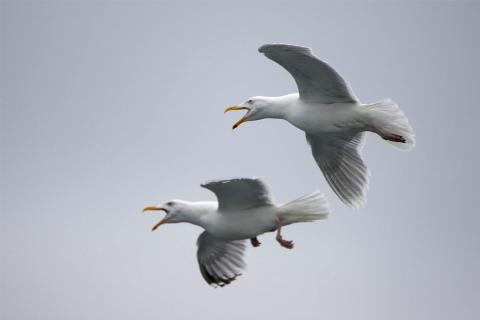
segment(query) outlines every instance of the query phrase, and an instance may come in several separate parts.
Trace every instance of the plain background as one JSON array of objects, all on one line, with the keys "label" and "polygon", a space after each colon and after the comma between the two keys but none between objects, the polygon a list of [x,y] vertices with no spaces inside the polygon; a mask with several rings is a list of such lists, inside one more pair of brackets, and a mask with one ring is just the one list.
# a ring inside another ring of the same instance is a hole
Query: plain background
[{"label": "plain background", "polygon": [[[247,319],[478,319],[480,288],[480,219],[478,210],[479,108],[480,5],[472,2],[247,2],[45,2],[1,1],[1,13],[1,222],[0,318],[7,319]],[[283,69],[257,52],[257,47],[270,41],[310,46],[345,77],[363,103],[392,97],[408,115],[417,135],[417,147],[410,153],[401,153],[377,137],[369,134],[363,154],[372,174],[367,206],[355,212],[344,206],[328,187],[312,158],[303,134],[285,122],[270,120],[246,124],[234,131],[230,129],[241,113],[223,114],[223,109],[255,95],[281,95],[296,91],[295,83]],[[327,193],[333,212],[329,220],[285,228],[285,238],[295,240],[296,248],[292,252],[279,247],[270,234],[261,237],[262,247],[248,250],[246,274],[228,288],[212,289],[204,283],[197,268],[195,242],[200,229],[189,225],[168,225],[153,233],[149,230],[163,215],[140,213],[143,206],[176,198],[191,200],[215,199],[212,193],[198,186],[205,180],[254,175],[265,179],[280,203],[317,189]]]}]

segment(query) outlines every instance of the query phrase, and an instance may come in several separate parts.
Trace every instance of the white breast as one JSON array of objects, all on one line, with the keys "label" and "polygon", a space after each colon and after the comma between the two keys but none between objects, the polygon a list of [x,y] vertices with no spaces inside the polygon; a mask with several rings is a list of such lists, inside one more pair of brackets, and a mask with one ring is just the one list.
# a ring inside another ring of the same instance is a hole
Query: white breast
[{"label": "white breast", "polygon": [[277,218],[277,208],[274,206],[270,207],[262,207],[239,212],[217,212],[213,213],[208,217],[204,227],[207,231],[216,237],[228,240],[232,240],[249,239],[264,233],[275,230],[277,226],[276,220]]},{"label": "white breast", "polygon": [[290,108],[290,111],[287,116],[286,120],[296,127],[308,133],[312,134],[331,133],[344,131],[360,127],[363,125],[358,119],[358,106],[356,103],[328,104],[308,104],[298,101],[298,103]]}]

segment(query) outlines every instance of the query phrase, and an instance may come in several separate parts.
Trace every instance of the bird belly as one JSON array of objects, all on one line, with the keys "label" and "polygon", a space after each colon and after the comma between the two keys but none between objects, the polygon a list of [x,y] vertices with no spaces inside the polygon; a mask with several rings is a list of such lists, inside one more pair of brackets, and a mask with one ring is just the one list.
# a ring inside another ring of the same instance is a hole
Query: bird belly
[{"label": "bird belly", "polygon": [[218,238],[228,240],[239,240],[252,238],[262,234],[276,229],[277,217],[275,207],[263,207],[238,212],[218,213],[214,220],[215,220],[208,229],[207,231]]},{"label": "bird belly", "polygon": [[359,120],[357,109],[357,104],[353,104],[303,104],[298,106],[294,111],[290,113],[287,120],[296,127],[310,134],[315,134],[336,133],[354,129],[359,130],[365,125]]}]

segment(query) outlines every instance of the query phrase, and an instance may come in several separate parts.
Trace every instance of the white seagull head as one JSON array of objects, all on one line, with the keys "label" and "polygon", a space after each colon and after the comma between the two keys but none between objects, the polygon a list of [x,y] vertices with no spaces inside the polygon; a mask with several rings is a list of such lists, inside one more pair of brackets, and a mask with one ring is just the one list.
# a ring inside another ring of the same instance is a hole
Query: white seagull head
[{"label": "white seagull head", "polygon": [[244,122],[251,121],[259,120],[267,118],[275,117],[275,109],[277,106],[277,99],[269,97],[261,97],[257,96],[249,99],[245,102],[239,105],[232,106],[225,109],[225,113],[230,111],[239,110],[247,110],[246,114],[231,127],[234,129]]},{"label": "white seagull head", "polygon": [[148,206],[142,210],[143,212],[148,211],[162,211],[166,213],[165,217],[156,224],[152,229],[152,231],[156,230],[160,226],[163,224],[169,223],[190,222],[191,213],[191,209],[189,205],[186,201],[178,200],[172,200],[160,205],[156,205]]}]

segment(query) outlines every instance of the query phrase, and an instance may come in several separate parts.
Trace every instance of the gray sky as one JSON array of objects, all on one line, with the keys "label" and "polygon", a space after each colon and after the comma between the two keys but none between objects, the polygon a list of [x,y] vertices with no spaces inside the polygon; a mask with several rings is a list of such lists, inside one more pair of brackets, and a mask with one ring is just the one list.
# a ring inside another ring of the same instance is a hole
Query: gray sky
[{"label": "gray sky", "polygon": [[[480,217],[478,211],[479,118],[478,85],[480,46],[479,3],[381,3],[251,2],[224,3],[108,2],[31,3],[2,1],[0,8],[1,43],[0,152],[1,224],[0,319],[260,319],[477,319],[480,309]],[[363,154],[372,174],[367,206],[355,212],[344,206],[327,186],[313,160],[303,134],[285,122],[270,120],[246,124],[233,132],[230,127],[240,114],[223,115],[224,108],[255,95],[281,95],[297,90],[288,73],[258,53],[257,46],[271,41],[310,46],[348,80],[363,103],[393,97],[407,114],[417,134],[417,146],[412,153],[401,153],[377,137],[369,134]],[[285,228],[285,238],[296,241],[296,249],[289,251],[277,246],[271,234],[260,237],[263,246],[248,251],[248,272],[228,288],[214,290],[205,284],[196,266],[195,242],[200,230],[187,224],[166,226],[153,233],[149,229],[162,215],[141,215],[143,206],[173,198],[192,200],[214,199],[214,195],[198,186],[206,180],[241,176],[258,176],[266,180],[280,203],[317,189],[327,193],[333,211],[330,220]]]}]

